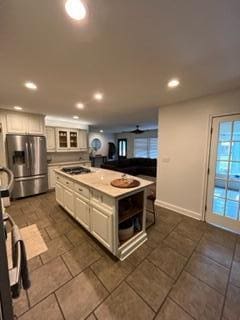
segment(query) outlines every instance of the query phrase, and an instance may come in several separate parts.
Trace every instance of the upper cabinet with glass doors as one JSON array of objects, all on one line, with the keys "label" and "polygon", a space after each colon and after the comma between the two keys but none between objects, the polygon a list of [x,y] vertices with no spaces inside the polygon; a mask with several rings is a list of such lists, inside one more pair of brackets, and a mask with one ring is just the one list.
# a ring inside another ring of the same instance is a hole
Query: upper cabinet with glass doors
[{"label": "upper cabinet with glass doors", "polygon": [[87,148],[87,131],[83,130],[63,128],[56,128],[56,151],[77,151],[86,150]]}]

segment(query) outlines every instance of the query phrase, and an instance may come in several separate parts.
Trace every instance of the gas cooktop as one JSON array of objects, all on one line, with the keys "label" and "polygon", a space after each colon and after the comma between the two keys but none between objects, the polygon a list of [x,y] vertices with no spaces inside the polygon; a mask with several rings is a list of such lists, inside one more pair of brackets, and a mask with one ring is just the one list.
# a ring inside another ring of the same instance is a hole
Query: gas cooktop
[{"label": "gas cooktop", "polygon": [[92,170],[82,167],[78,166],[80,167],[70,167],[62,168],[61,171],[63,171],[65,173],[72,175],[77,175],[81,174],[90,173],[91,171]]}]

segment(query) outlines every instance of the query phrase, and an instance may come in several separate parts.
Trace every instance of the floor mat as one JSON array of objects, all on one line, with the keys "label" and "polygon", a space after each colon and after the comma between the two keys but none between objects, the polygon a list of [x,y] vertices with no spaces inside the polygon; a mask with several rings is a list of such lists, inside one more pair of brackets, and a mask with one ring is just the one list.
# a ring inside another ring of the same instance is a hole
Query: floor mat
[{"label": "floor mat", "polygon": [[[44,240],[43,239],[41,234],[36,224],[34,224],[20,229],[21,235],[26,247],[27,259],[29,260],[34,257],[48,250],[48,248]],[[11,269],[12,265],[12,261],[11,252],[12,252],[11,247],[11,235],[12,234],[8,233],[7,242],[7,249],[9,266]]]}]

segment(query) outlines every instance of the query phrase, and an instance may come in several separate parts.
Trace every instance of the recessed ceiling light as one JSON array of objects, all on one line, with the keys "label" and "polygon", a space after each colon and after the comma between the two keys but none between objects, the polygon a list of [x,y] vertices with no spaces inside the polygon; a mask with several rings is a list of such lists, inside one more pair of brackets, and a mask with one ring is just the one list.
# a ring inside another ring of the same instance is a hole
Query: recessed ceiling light
[{"label": "recessed ceiling light", "polygon": [[102,133],[105,131],[101,130],[98,132]]},{"label": "recessed ceiling light", "polygon": [[180,82],[178,79],[171,79],[168,83],[168,87],[171,88],[175,88],[179,86]]},{"label": "recessed ceiling light", "polygon": [[26,88],[33,90],[36,90],[37,88],[36,84],[35,84],[32,82],[25,82],[25,84],[24,84]]},{"label": "recessed ceiling light", "polygon": [[83,103],[79,102],[80,103],[76,103],[76,106],[77,108],[82,110],[83,108],[84,110],[84,106],[85,107]]},{"label": "recessed ceiling light", "polygon": [[14,109],[17,110],[22,110],[23,108],[19,106],[14,106]]},{"label": "recessed ceiling light", "polygon": [[75,115],[74,114],[73,119],[77,119],[75,120],[79,119],[79,116]]},{"label": "recessed ceiling light", "polygon": [[94,95],[94,99],[98,101],[101,101],[103,98],[103,94],[99,92],[96,92]]},{"label": "recessed ceiling light", "polygon": [[77,0],[67,0],[65,3],[65,9],[67,13],[72,19],[77,20],[83,20],[86,16],[86,8],[82,2],[83,1]]}]

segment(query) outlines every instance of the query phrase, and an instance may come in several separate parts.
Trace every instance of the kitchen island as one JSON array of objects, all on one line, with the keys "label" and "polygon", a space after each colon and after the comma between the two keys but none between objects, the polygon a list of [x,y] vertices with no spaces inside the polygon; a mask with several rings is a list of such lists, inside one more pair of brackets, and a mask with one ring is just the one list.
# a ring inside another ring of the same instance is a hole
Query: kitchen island
[{"label": "kitchen island", "polygon": [[137,180],[141,183],[138,187],[124,189],[113,187],[111,181],[122,177],[122,173],[104,169],[90,168],[91,172],[77,175],[73,175],[65,173],[59,169],[55,170],[56,178],[56,201],[76,220],[113,254],[121,260],[123,260],[140,246],[147,240],[146,227],[146,205],[147,189],[153,182],[130,176],[128,177]]}]

